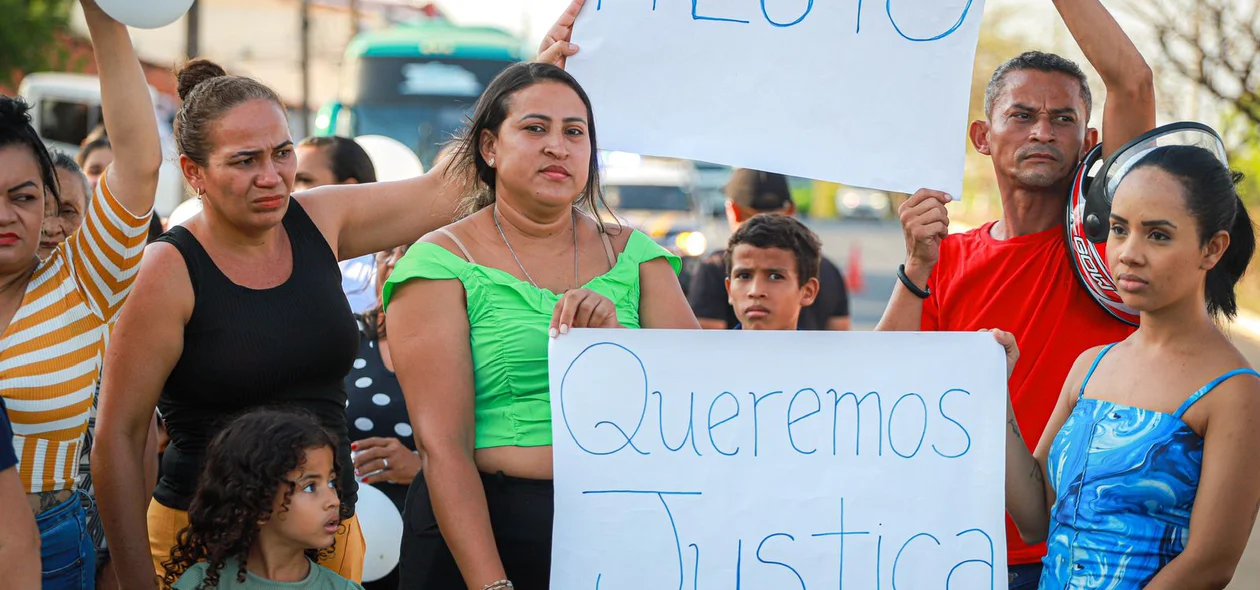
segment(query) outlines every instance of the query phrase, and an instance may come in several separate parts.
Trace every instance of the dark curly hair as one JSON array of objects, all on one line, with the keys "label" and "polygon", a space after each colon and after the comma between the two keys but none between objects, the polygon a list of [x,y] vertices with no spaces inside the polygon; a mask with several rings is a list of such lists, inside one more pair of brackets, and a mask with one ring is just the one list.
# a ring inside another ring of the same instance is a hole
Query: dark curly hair
[{"label": "dark curly hair", "polygon": [[12,146],[20,146],[30,151],[34,157],[38,166],[46,194],[51,195],[57,204],[60,205],[60,187],[50,153],[32,125],[32,119],[30,113],[31,107],[22,98],[0,95],[0,149]]},{"label": "dark curly hair", "polygon": [[[246,580],[246,560],[251,546],[258,538],[261,523],[269,521],[278,490],[285,495],[281,510],[287,510],[295,486],[286,476],[304,463],[307,451],[325,447],[333,450],[334,472],[340,472],[336,456],[336,439],[307,412],[291,409],[263,409],[245,414],[235,419],[216,436],[208,447],[206,461],[188,511],[189,525],[181,531],[168,561],[162,564],[166,571],[163,582],[171,587],[187,569],[202,560],[209,563],[201,589],[216,589],[226,560],[235,558],[239,564],[237,582]],[[307,550],[308,557],[316,560],[333,549]]]},{"label": "dark curly hair", "polygon": [[741,225],[730,237],[724,255],[724,261],[727,275],[731,275],[733,254],[737,245],[745,244],[758,248],[778,248],[792,253],[796,259],[797,275],[800,286],[804,286],[809,280],[819,276],[821,259],[821,243],[816,234],[799,221],[791,217],[775,213],[764,213],[753,216]]}]

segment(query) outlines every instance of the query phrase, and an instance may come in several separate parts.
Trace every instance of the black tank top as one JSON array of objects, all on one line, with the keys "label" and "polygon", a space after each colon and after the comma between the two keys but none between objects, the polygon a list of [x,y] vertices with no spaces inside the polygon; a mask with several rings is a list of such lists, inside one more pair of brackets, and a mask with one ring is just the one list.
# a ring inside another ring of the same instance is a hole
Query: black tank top
[{"label": "black tank top", "polygon": [[343,381],[356,357],[358,338],[357,325],[341,288],[341,276],[336,258],[324,237],[297,201],[291,198],[282,223],[292,245],[292,275],[279,287],[257,290],[236,285],[219,269],[192,233],[178,225],[156,240],[174,245],[185,259],[195,298],[192,315],[184,330],[183,352],[163,387],[158,406],[170,437],[154,498],[164,506],[186,511],[194,494],[208,444],[227,422],[243,412],[262,407],[290,406],[308,410],[337,438],[343,511],[352,515],[358,487],[353,475],[346,420],[347,396]]}]

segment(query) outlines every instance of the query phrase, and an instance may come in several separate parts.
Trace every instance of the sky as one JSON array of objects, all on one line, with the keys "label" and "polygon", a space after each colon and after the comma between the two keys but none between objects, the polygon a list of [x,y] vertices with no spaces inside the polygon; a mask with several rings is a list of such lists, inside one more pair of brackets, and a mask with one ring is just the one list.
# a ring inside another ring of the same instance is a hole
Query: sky
[{"label": "sky", "polygon": [[[438,0],[437,4],[452,20],[461,24],[486,24],[498,26],[524,37],[532,43],[540,41],[545,32],[567,6],[570,0]],[[588,0],[593,3],[597,0]]]}]

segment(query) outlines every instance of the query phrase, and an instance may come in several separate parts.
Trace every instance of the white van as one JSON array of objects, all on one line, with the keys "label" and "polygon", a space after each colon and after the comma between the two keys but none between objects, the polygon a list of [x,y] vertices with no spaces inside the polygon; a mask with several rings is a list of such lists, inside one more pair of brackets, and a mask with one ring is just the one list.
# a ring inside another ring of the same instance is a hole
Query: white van
[{"label": "white van", "polygon": [[[100,85],[97,76],[66,73],[35,73],[24,77],[17,93],[32,106],[31,114],[36,131],[49,147],[55,148],[72,156],[77,154],[82,140],[102,121]],[[178,167],[170,121],[171,117],[162,114],[166,102],[154,89],[150,88],[163,149],[163,163],[160,169],[155,211],[161,216],[168,216],[177,205],[188,197],[181,171]]]}]

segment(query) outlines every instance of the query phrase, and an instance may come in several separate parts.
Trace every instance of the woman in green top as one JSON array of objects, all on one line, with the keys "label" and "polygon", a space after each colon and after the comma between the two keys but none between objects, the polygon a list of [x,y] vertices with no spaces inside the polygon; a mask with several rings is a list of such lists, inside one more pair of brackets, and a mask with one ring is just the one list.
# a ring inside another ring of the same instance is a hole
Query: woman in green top
[{"label": "woman in green top", "polygon": [[546,589],[549,582],[553,503],[550,406],[548,386],[548,339],[578,327],[699,328],[677,281],[678,260],[640,232],[606,227],[593,215],[600,198],[594,127],[589,99],[573,78],[556,66],[534,63],[511,66],[490,84],[480,100],[455,162],[475,171],[480,193],[468,204],[471,215],[418,241],[397,265],[384,290],[395,363],[423,459],[423,468],[409,489],[399,571],[401,588]]}]

